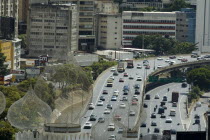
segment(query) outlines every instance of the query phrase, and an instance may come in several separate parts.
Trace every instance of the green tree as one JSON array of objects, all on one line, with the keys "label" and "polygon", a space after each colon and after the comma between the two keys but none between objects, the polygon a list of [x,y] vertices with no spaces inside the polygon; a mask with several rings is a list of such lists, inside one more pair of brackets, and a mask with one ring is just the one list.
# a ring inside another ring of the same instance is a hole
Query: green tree
[{"label": "green tree", "polygon": [[176,52],[179,54],[183,54],[184,53],[188,54],[195,50],[196,50],[196,45],[193,44],[189,42],[180,42],[182,43],[177,43],[176,47],[174,48],[176,48]]},{"label": "green tree", "polygon": [[0,139],[3,140],[14,140],[15,139],[14,136],[15,133],[18,132],[16,128],[15,130],[15,128],[11,126],[9,122],[5,121],[1,120],[3,121],[0,121]]},{"label": "green tree", "polygon": [[168,11],[166,12],[176,11],[180,11],[182,7],[183,8],[187,8],[191,7],[190,4],[186,3],[185,0],[174,0],[171,4],[164,6],[166,7],[161,10],[164,11]]},{"label": "green tree", "polygon": [[27,48],[26,39],[26,34],[22,34],[17,37],[22,40],[21,43],[21,48],[25,49],[29,49]]},{"label": "green tree", "polygon": [[196,68],[198,69],[194,69],[188,72],[187,75],[187,81],[188,83],[192,83],[194,86],[198,86],[201,90],[208,90],[210,89],[209,84],[210,86],[210,70],[209,70],[206,68]]},{"label": "green tree", "polygon": [[17,85],[17,87],[20,91],[25,92],[27,92],[30,86],[32,86],[34,88],[35,85],[37,81],[38,80],[34,78],[30,78],[28,79],[23,81]]},{"label": "green tree", "polygon": [[4,63],[6,60],[6,56],[4,56],[3,52],[2,54],[0,49],[0,51],[0,76],[4,76],[8,74],[9,70],[6,68],[9,66],[4,64]]}]

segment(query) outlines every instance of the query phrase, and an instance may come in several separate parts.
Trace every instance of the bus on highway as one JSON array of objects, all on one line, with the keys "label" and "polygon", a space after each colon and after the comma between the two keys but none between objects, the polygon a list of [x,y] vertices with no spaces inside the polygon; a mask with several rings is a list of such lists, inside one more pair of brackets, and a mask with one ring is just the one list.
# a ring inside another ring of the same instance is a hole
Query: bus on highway
[{"label": "bus on highway", "polygon": [[173,109],[171,109],[170,112],[170,116],[175,116],[176,115],[176,111]]}]

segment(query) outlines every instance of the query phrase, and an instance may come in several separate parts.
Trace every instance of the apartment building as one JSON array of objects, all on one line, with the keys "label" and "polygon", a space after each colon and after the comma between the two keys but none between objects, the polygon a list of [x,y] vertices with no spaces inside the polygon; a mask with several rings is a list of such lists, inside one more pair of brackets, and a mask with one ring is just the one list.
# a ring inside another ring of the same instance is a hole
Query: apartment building
[{"label": "apartment building", "polygon": [[11,17],[15,19],[15,23],[14,30],[15,30],[14,34],[14,38],[17,38],[18,36],[18,2],[20,1],[16,0],[0,0],[0,17]]},{"label": "apartment building", "polygon": [[175,38],[176,36],[176,13],[174,12],[149,12],[129,11],[124,11],[122,14],[122,45],[125,47],[132,47],[132,41],[136,36],[141,35],[159,35],[167,37]]},{"label": "apartment building", "polygon": [[176,39],[179,41],[184,42],[188,42],[195,43],[195,35],[196,19],[196,13],[194,9],[190,8],[182,8],[181,11],[177,11],[176,14],[177,18],[176,16]]},{"label": "apartment building", "polygon": [[55,3],[68,3],[70,2],[75,4],[78,6],[79,14],[79,37],[78,46],[78,50],[82,51],[91,52],[95,51],[96,47],[96,22],[95,15],[96,17],[95,10],[95,0],[50,0],[50,2]]},{"label": "apartment building", "polygon": [[27,33],[27,44],[29,47],[29,56],[36,57],[40,55],[47,55],[47,54],[51,57],[55,59],[59,59],[64,60],[66,59],[69,52],[76,51],[78,50],[78,10],[76,5],[70,3],[68,4],[41,4],[37,3],[39,4],[34,4],[30,5],[29,13],[29,17]]},{"label": "apartment building", "polygon": [[197,0],[196,17],[196,43],[198,43],[199,49],[202,52],[210,52],[210,0]]},{"label": "apartment building", "polygon": [[26,33],[27,25],[28,10],[29,8],[29,0],[19,0],[18,11],[18,30],[19,34],[24,34]]}]

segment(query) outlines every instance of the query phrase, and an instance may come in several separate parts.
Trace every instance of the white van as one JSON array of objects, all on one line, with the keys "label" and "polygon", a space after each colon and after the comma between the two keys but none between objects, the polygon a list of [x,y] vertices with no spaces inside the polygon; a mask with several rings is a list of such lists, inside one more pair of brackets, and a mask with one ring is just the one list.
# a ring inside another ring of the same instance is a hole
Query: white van
[{"label": "white van", "polygon": [[171,109],[170,112],[170,116],[175,116],[176,115],[176,111],[173,109]]}]

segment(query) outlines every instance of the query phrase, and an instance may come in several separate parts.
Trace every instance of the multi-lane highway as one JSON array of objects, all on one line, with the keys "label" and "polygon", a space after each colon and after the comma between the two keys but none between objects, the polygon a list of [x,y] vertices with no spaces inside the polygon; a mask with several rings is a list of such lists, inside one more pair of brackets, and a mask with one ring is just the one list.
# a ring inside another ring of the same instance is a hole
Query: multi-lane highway
[{"label": "multi-lane highway", "polygon": [[[96,108],[93,110],[88,110],[86,114],[81,119],[82,131],[88,133],[92,133],[93,139],[98,140],[109,139],[110,135],[115,135],[119,139],[126,139],[121,136],[127,134],[119,134],[118,131],[119,128],[133,128],[137,120],[137,115],[139,115],[139,105],[141,101],[141,95],[143,94],[137,95],[138,100],[137,105],[131,105],[132,99],[134,95],[134,90],[133,86],[136,84],[140,85],[141,92],[142,90],[143,82],[146,77],[152,72],[159,67],[164,67],[170,65],[165,61],[169,57],[163,57],[162,56],[163,60],[155,58],[151,59],[148,59],[150,67],[150,69],[145,69],[142,63],[142,60],[134,61],[134,68],[130,69],[126,69],[125,71],[129,76],[124,78],[123,73],[119,73],[119,75],[114,77],[114,82],[113,87],[106,87],[106,82],[109,77],[113,75],[113,72],[110,71],[110,69],[106,71],[102,74],[100,76],[95,83],[93,94],[92,102]],[[164,119],[160,119],[158,115],[155,121],[161,129],[165,128],[162,126],[166,125],[166,128],[172,128],[172,124],[173,124],[174,128],[184,130],[190,128],[182,124],[186,123],[183,120],[182,115],[185,111],[184,107],[185,98],[186,98],[185,94],[181,95],[179,99],[180,103],[175,109],[177,112],[175,117],[172,118],[174,122],[170,124],[165,124]],[[153,130],[150,124],[152,120],[150,117],[151,113],[154,112],[154,107],[157,102],[162,99],[162,95],[167,95],[168,99],[170,99],[171,94],[163,88],[159,92],[160,100],[154,100],[154,93],[151,93],[151,100],[147,109],[146,108],[146,113],[149,119],[146,119],[147,124],[151,130],[150,132],[151,134]],[[181,93],[185,93],[187,88],[183,89],[180,87],[180,83],[176,85],[172,85],[171,89],[178,89]],[[128,95],[123,95],[123,86],[127,84],[130,88]],[[111,101],[111,99],[115,90],[119,90],[119,94],[116,101]],[[110,114],[104,114],[105,109],[108,103],[112,105],[112,109],[110,110]],[[115,123],[115,131],[108,131],[107,128],[110,123]],[[103,101],[103,106],[97,106],[97,102],[100,100],[100,96],[104,96],[105,101]],[[92,122],[92,129],[83,129],[86,122]],[[171,104],[167,102],[167,107],[166,114],[168,118],[168,112],[171,108]],[[196,61],[196,58],[192,58],[189,56],[183,56],[190,61]],[[96,121],[89,121],[91,115],[96,115]],[[105,119],[105,123],[98,123],[98,119],[101,117]],[[116,115],[121,116],[121,121],[115,121],[114,119]],[[146,136],[147,131],[142,128],[139,132]],[[175,61],[175,64],[182,63],[179,59],[178,61],[177,58],[172,60]],[[135,116],[128,117],[131,111],[135,112]],[[129,101],[120,101],[123,97],[127,97]],[[102,94],[103,90],[107,90],[109,94],[105,95]],[[142,69],[137,69],[137,64],[142,64]],[[136,81],[138,76],[142,77],[143,81]],[[120,108],[121,103],[125,103],[125,108]],[[123,78],[125,82],[119,82],[119,78]],[[130,75],[134,77],[134,80],[128,79]],[[178,122],[181,125],[177,125]]]}]

